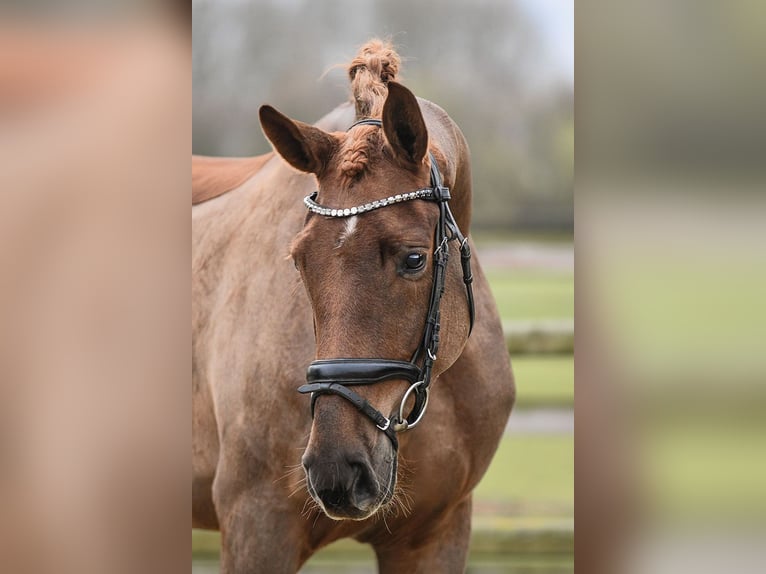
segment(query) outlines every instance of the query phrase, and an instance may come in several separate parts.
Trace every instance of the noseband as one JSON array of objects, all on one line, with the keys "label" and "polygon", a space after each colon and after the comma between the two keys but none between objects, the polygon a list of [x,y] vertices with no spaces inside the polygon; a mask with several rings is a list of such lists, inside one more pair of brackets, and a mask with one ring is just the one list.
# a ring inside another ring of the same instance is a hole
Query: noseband
[{"label": "noseband", "polygon": [[[391,440],[395,450],[399,448],[396,433],[415,427],[421,420],[427,408],[433,365],[437,358],[440,336],[440,304],[445,286],[445,276],[449,255],[448,243],[453,240],[459,241],[464,284],[465,282],[470,320],[469,335],[473,328],[475,313],[472,289],[471,252],[467,240],[460,231],[448,205],[450,190],[442,185],[443,181],[433,154],[429,152],[430,160],[430,187],[378,200],[359,206],[341,209],[322,206],[316,203],[317,191],[303,200],[309,211],[327,217],[342,218],[357,215],[393,204],[417,199],[434,202],[439,206],[439,220],[436,227],[432,288],[423,337],[410,361],[383,359],[355,359],[345,358],[316,360],[308,366],[307,383],[297,390],[301,393],[311,393],[311,406],[312,418],[317,398],[324,394],[335,394],[349,401],[361,412],[371,419]],[[401,401],[398,412],[389,419],[348,386],[367,385],[394,379],[406,379],[410,384]],[[383,125],[378,119],[364,119],[353,124],[349,130],[358,125]],[[414,396],[415,402],[409,414],[405,416],[405,405],[410,396]]]}]

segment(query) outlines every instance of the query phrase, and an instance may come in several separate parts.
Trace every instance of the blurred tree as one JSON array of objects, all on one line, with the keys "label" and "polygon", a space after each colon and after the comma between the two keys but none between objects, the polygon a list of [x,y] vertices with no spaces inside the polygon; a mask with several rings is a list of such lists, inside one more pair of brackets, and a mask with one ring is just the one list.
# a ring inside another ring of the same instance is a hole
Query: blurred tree
[{"label": "blurred tree", "polygon": [[404,58],[402,79],[415,93],[442,106],[461,127],[472,149],[475,196],[475,227],[520,229],[537,228],[571,230],[573,226],[573,87],[569,76],[556,75],[556,69],[545,63],[550,45],[545,43],[538,23],[528,15],[523,2],[503,0],[422,0],[336,0],[330,3],[307,0],[230,0],[226,2],[195,0],[193,38],[194,152],[213,155],[253,155],[270,149],[261,133],[256,108],[266,102],[303,121],[314,121],[348,97],[344,64],[353,57],[358,46],[373,36],[390,36]]}]

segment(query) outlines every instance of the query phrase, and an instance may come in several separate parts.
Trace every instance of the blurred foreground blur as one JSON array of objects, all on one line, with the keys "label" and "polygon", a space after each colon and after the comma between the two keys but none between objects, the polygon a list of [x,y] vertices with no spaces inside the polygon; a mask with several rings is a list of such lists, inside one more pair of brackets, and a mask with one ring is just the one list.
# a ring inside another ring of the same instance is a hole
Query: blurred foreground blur
[{"label": "blurred foreground blur", "polygon": [[24,3],[0,7],[0,193],[0,367],[0,571],[14,574],[55,572],[64,574],[162,572],[188,568],[186,531],[176,525],[188,523],[189,392],[188,283],[189,237],[188,204],[191,95],[189,34],[176,6],[78,3]]},{"label": "blurred foreground blur", "polygon": [[759,572],[763,569],[766,522],[766,361],[766,224],[766,133],[763,110],[766,93],[763,59],[766,48],[766,5],[761,2],[579,3],[576,21],[577,62],[576,219],[577,272],[576,441],[577,570],[585,572]]}]

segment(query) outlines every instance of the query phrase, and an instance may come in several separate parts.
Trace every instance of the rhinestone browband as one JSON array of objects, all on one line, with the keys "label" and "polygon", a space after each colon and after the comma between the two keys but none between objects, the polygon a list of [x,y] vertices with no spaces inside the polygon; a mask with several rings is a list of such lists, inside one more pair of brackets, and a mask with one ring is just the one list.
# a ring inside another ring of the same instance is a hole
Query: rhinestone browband
[{"label": "rhinestone browband", "polygon": [[426,188],[403,194],[399,194],[350,208],[339,209],[326,207],[319,204],[314,201],[318,192],[304,198],[304,203],[309,210],[320,215],[332,217],[347,217],[371,211],[391,204],[418,199],[437,200],[437,196],[432,188]]}]

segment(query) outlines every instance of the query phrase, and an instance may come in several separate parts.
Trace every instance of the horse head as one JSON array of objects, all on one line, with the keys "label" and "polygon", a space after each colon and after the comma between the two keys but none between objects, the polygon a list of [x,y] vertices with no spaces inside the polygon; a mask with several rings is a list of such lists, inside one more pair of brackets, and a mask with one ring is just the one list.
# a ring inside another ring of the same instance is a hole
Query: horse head
[{"label": "horse head", "polygon": [[[309,492],[330,518],[362,520],[371,516],[393,499],[397,478],[399,432],[419,423],[427,404],[428,383],[457,360],[469,335],[472,316],[472,295],[467,305],[465,284],[470,285],[470,266],[466,272],[467,246],[447,205],[449,185],[454,185],[454,168],[445,171],[446,180],[442,186],[440,171],[432,162],[448,162],[437,141],[431,141],[417,98],[407,89],[391,80],[379,120],[359,121],[346,132],[330,132],[290,119],[268,105],[260,109],[261,126],[278,154],[296,169],[316,175],[319,191],[305,200],[308,210],[304,226],[291,243],[290,253],[312,305],[317,359],[309,369],[309,384],[303,391],[312,393],[313,424],[303,460]],[[458,257],[446,258],[449,239],[457,239],[462,251],[463,269]]]}]

